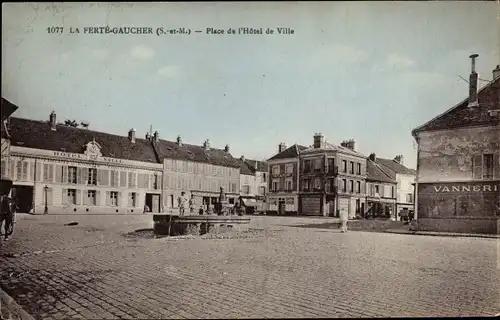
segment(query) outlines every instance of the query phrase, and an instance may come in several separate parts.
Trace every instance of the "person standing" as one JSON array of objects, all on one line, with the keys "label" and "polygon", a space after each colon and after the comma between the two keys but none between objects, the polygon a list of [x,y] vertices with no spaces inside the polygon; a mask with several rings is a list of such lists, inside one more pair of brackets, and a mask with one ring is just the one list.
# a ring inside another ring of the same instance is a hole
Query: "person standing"
[{"label": "person standing", "polygon": [[341,230],[342,233],[344,233],[348,231],[347,225],[348,221],[348,214],[347,210],[344,209],[346,208],[342,208],[340,212]]},{"label": "person standing", "polygon": [[1,209],[0,228],[3,222],[4,224],[4,236],[5,240],[9,240],[9,236],[13,234],[14,223],[15,211],[16,207],[15,203],[12,198],[7,195],[2,197],[1,204]]},{"label": "person standing", "polygon": [[195,214],[196,207],[196,203],[194,195],[195,194],[191,194],[191,199],[190,197],[189,204],[190,214],[193,215]]},{"label": "person standing", "polygon": [[181,192],[181,195],[178,199],[179,213],[180,216],[184,216],[187,203],[187,200],[185,196],[185,191]]}]

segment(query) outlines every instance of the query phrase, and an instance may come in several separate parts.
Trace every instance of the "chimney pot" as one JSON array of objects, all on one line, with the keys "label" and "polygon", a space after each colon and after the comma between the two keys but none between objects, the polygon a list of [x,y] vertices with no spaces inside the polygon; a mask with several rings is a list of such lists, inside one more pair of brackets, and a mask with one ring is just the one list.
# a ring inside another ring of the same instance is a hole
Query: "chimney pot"
[{"label": "chimney pot", "polygon": [[182,146],[182,139],[180,135],[178,135],[177,138],[177,144],[178,146]]},{"label": "chimney pot", "polygon": [[278,149],[278,153],[280,153],[284,151],[285,149],[286,151],[287,146],[286,144],[282,142],[282,143],[279,144]]},{"label": "chimney pot", "polygon": [[371,153],[369,157],[370,160],[374,162],[376,161],[376,154],[375,153]]},{"label": "chimney pot", "polygon": [[314,148],[324,148],[325,144],[325,140],[323,134],[321,133],[316,133],[313,138],[314,142],[313,144]]},{"label": "chimney pot", "polygon": [[129,130],[128,136],[131,142],[131,143],[135,143],[136,141],[136,132],[134,128],[133,128]]},{"label": "chimney pot", "polygon": [[245,157],[243,154],[240,158],[241,161],[245,161]]},{"label": "chimney pot", "polygon": [[475,59],[480,55],[476,54],[472,54],[471,56],[470,54],[471,64],[471,73],[469,79],[469,107],[474,107],[478,106],[477,90],[478,84],[478,75],[475,71]]},{"label": "chimney pot", "polygon": [[159,139],[159,132],[157,131],[155,131],[153,135],[153,139],[154,141],[158,141]]},{"label": "chimney pot", "polygon": [[229,145],[227,144],[226,143],[224,150],[226,153],[229,153],[230,149]]},{"label": "chimney pot", "polygon": [[52,131],[56,131],[56,115],[55,111],[52,111],[49,118],[50,128]]},{"label": "chimney pot", "polygon": [[209,150],[210,148],[210,140],[208,139],[204,142],[203,146],[205,150]]}]

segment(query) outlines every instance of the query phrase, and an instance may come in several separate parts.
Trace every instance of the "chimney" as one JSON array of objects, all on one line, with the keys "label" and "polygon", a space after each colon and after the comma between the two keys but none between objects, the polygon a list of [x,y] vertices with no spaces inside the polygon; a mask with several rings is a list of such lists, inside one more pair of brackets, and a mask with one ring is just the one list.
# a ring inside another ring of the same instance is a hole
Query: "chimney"
[{"label": "chimney", "polygon": [[56,115],[55,111],[52,111],[49,118],[50,128],[52,131],[56,131]]},{"label": "chimney", "polygon": [[493,80],[500,78],[500,65],[497,65],[495,69],[493,71]]},{"label": "chimney", "polygon": [[404,165],[403,161],[404,159],[403,155],[397,155],[394,159],[394,161],[402,165]]},{"label": "chimney", "polygon": [[224,150],[226,153],[229,153],[230,149],[229,145],[227,144],[226,143]]},{"label": "chimney", "polygon": [[341,146],[352,150],[354,151],[355,149],[355,140],[351,139],[350,140],[346,140],[342,142],[341,141]]},{"label": "chimney", "polygon": [[475,60],[478,56],[478,54],[472,54],[471,56],[470,54],[471,62],[471,72],[469,80],[469,103],[468,107],[474,107],[478,106],[477,90],[478,84],[478,75],[475,71]]},{"label": "chimney", "polygon": [[287,145],[286,144],[282,142],[282,143],[279,144],[278,149],[278,153],[280,153],[287,149]]},{"label": "chimney", "polygon": [[203,146],[205,150],[209,150],[210,148],[210,142],[208,138],[204,143]]},{"label": "chimney", "polygon": [[240,158],[240,160],[244,162],[245,161],[245,157],[243,154]]},{"label": "chimney", "polygon": [[324,148],[325,144],[325,140],[323,135],[320,133],[316,133],[314,136],[314,145],[313,143],[314,148]]},{"label": "chimney", "polygon": [[136,132],[134,128],[133,128],[129,130],[128,134],[129,140],[130,138],[131,143],[135,143],[136,141]]},{"label": "chimney", "polygon": [[178,146],[182,146],[182,139],[180,135],[178,135],[177,138],[177,144]]},{"label": "chimney", "polygon": [[369,157],[370,160],[374,162],[376,161],[376,154],[375,153],[371,153]]},{"label": "chimney", "polygon": [[153,134],[153,140],[156,142],[160,141],[159,140],[159,132],[157,131],[156,130]]}]

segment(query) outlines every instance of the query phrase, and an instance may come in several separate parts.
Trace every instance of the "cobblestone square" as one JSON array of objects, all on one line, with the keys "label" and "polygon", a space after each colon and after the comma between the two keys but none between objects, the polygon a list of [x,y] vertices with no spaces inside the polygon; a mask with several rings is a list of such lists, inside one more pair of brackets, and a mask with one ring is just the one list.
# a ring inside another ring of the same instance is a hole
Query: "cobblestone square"
[{"label": "cobblestone square", "polygon": [[[499,246],[498,239],[435,237],[363,232],[341,233],[337,230],[291,227],[328,220],[253,216],[249,235],[227,239],[179,238],[155,238],[134,230],[152,228],[152,217],[147,215],[129,216],[26,216],[19,217],[13,238],[2,244],[0,282],[2,288],[36,319],[209,318],[374,317],[419,316],[490,316],[500,313]],[[71,221],[79,222],[76,226],[65,225]]]}]

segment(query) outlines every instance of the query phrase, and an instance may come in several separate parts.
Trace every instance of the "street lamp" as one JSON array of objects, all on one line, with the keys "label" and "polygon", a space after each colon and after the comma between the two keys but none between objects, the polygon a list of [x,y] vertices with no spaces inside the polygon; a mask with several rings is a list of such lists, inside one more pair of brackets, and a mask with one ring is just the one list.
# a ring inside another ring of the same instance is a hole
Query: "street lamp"
[{"label": "street lamp", "polygon": [[48,214],[48,187],[46,184],[44,188],[45,194],[45,203],[44,214]]}]

